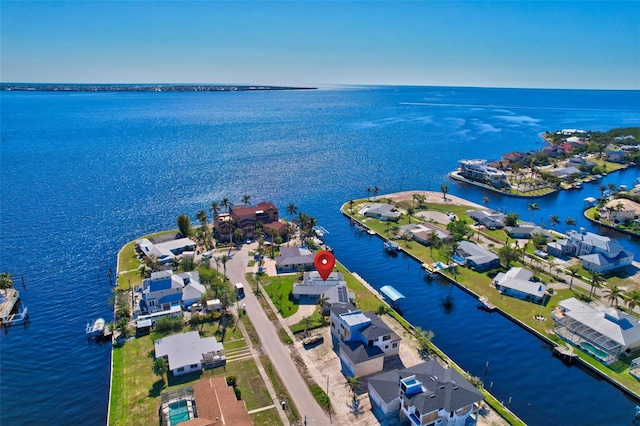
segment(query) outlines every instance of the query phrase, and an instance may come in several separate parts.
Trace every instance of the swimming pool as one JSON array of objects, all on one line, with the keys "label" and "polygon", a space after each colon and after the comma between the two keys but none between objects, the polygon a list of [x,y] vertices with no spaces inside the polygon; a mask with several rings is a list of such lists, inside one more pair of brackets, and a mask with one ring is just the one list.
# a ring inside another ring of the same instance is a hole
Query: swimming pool
[{"label": "swimming pool", "polygon": [[180,400],[169,404],[168,409],[169,426],[173,426],[186,421],[190,420],[189,403],[187,400]]},{"label": "swimming pool", "polygon": [[595,346],[588,342],[583,342],[579,345],[581,349],[582,349],[594,356],[600,360],[603,361],[609,358],[609,354],[595,347]]}]

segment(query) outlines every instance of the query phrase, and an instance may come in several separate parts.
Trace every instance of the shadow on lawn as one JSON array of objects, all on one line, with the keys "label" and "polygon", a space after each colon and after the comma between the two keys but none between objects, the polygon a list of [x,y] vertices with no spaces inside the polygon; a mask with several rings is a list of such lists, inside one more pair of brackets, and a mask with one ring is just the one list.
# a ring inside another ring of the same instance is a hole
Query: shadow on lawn
[{"label": "shadow on lawn", "polygon": [[165,389],[165,383],[164,379],[160,379],[154,383],[149,391],[148,396],[152,398],[154,398],[159,397],[163,389]]}]

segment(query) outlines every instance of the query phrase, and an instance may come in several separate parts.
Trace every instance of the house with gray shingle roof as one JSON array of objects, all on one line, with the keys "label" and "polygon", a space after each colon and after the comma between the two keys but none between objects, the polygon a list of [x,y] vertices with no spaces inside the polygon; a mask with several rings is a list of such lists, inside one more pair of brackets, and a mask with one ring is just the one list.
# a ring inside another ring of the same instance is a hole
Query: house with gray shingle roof
[{"label": "house with gray shingle roof", "polygon": [[310,270],[314,269],[314,255],[310,250],[299,247],[280,247],[280,255],[276,257],[275,262],[276,270],[278,273],[297,272],[301,266],[305,270]]},{"label": "house with gray shingle roof", "polygon": [[453,369],[443,366],[436,360],[431,360],[406,369],[389,371],[368,379],[368,392],[374,414],[381,421],[398,416],[400,422],[404,423],[408,420],[411,425],[440,425],[445,426],[464,425],[471,421],[475,424],[475,417],[479,409],[477,403],[483,399],[483,395],[467,380]]},{"label": "house with gray shingle roof", "polygon": [[384,358],[397,355],[399,351],[400,337],[396,334],[373,312],[362,312],[349,304],[337,304],[331,308],[330,318],[331,330],[334,346],[341,360],[345,376],[355,376],[362,377],[382,371],[384,363]]},{"label": "house with gray shingle roof", "polygon": [[500,260],[497,255],[481,246],[468,241],[460,241],[458,244],[457,254],[465,259],[467,265],[479,272],[483,272],[500,266]]},{"label": "house with gray shingle roof", "polygon": [[532,272],[521,267],[515,267],[504,273],[498,273],[493,281],[496,289],[505,295],[538,304],[546,304],[550,296],[547,292],[547,287],[544,283],[532,281],[533,276]]},{"label": "house with gray shingle roof", "polygon": [[572,230],[567,234],[567,238],[556,243],[550,243],[547,247],[547,252],[558,257],[567,256],[574,256],[579,258],[582,262],[582,266],[586,269],[602,273],[627,266],[632,264],[634,258],[634,254],[624,249],[617,241],[605,236],[600,235],[585,231],[582,229],[579,231]]},{"label": "house with gray shingle roof", "polygon": [[375,203],[362,209],[362,214],[367,217],[376,218],[385,221],[397,221],[401,217],[401,213],[396,209],[394,205],[377,203]]},{"label": "house with gray shingle roof", "polygon": [[216,337],[200,338],[198,331],[192,331],[162,338],[154,342],[155,358],[165,358],[174,376],[180,375],[210,367],[220,366],[226,364],[226,359],[222,343],[216,341]]},{"label": "house with gray shingle roof", "polygon": [[558,308],[552,312],[555,334],[578,347],[608,365],[614,362],[622,355],[627,355],[640,347],[640,321],[635,317],[613,308],[604,306],[593,307],[575,298],[570,298],[560,302]]}]

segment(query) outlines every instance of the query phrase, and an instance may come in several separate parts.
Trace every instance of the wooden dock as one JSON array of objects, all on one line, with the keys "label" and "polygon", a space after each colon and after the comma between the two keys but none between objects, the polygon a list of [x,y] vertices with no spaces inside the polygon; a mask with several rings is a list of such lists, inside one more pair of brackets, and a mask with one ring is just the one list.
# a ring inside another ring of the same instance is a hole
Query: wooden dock
[{"label": "wooden dock", "polygon": [[5,290],[4,296],[0,305],[0,325],[7,327],[14,325],[23,324],[28,321],[28,311],[26,307],[22,307],[19,311],[20,305],[19,292],[12,288]]},{"label": "wooden dock", "polygon": [[486,296],[481,296],[477,299],[481,304],[479,307],[483,309],[487,310],[491,312],[495,310],[496,310],[496,306],[492,304]]},{"label": "wooden dock", "polygon": [[573,361],[573,359],[578,357],[578,355],[574,352],[572,347],[571,346],[567,347],[559,345],[555,345],[557,346],[554,346],[553,353],[558,356],[565,360],[568,360],[569,362]]}]

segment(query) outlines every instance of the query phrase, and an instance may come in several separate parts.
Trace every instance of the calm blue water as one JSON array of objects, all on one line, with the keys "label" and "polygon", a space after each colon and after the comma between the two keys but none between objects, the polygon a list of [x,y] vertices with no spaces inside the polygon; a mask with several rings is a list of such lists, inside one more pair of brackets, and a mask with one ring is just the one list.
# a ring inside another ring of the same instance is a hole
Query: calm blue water
[{"label": "calm blue water", "polygon": [[[479,202],[488,194],[492,207],[518,211],[528,219],[527,201],[504,198],[446,180],[460,158],[498,158],[502,152],[540,148],[539,132],[564,128],[604,129],[640,125],[640,91],[571,91],[453,88],[374,87],[357,89],[289,92],[68,94],[62,93],[1,93],[0,269],[26,280],[23,299],[31,314],[31,326],[1,333],[0,424],[40,424],[44,415],[56,414],[52,424],[98,424],[106,421],[110,346],[87,344],[83,328],[87,319],[110,315],[108,269],[115,269],[116,255],[121,245],[143,234],[175,227],[177,215],[207,209],[211,201],[251,194],[252,201],[270,200],[283,207],[292,202],[316,218],[329,230],[328,241],[344,264],[378,287],[391,283],[409,298],[402,307],[409,322],[435,331],[435,342],[471,373],[483,376],[486,362],[491,362],[485,381],[505,404],[512,397],[511,408],[529,424],[630,424],[635,404],[616,389],[576,367],[569,368],[552,356],[548,347],[501,316],[477,311],[475,301],[454,287],[421,281],[418,265],[403,257],[384,259],[379,238],[357,237],[337,209],[343,201],[366,196],[366,187],[380,186],[381,193],[419,189],[439,190],[440,183],[449,183],[451,193]],[[542,210],[536,212],[536,222],[553,214],[580,218],[583,197],[598,194],[598,183],[538,200]],[[632,185],[638,169],[608,176],[604,182]],[[440,300],[450,294],[455,303],[452,312],[444,312]],[[626,238],[621,243],[640,254],[640,243]],[[585,404],[594,397],[607,404]],[[578,225],[593,229],[584,219]]]}]

